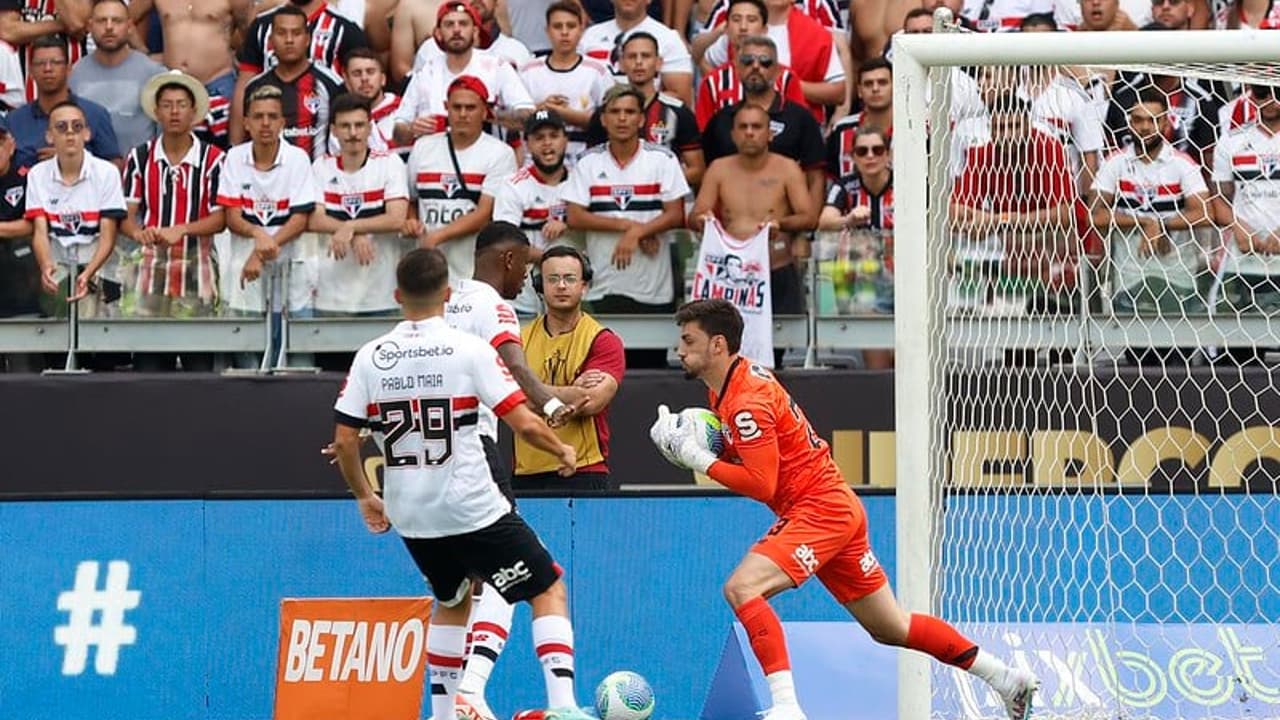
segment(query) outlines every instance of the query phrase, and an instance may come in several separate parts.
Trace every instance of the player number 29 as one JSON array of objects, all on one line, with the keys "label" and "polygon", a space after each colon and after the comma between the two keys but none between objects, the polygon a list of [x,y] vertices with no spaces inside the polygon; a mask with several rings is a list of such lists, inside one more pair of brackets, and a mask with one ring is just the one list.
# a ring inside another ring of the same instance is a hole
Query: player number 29
[{"label": "player number 29", "polygon": [[[451,398],[429,399],[385,401],[379,404],[381,422],[384,434],[383,453],[387,467],[415,467],[421,465],[433,466],[445,464],[452,455],[453,424]],[[397,445],[411,433],[418,433],[421,438],[422,453],[398,451]]]}]

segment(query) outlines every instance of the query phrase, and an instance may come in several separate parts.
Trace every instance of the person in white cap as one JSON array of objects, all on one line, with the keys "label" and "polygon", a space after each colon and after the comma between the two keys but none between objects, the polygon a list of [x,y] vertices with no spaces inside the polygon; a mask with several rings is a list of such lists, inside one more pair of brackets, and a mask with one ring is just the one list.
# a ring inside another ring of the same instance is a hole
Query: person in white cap
[{"label": "person in white cap", "polygon": [[[153,75],[142,88],[140,101],[143,112],[160,126],[161,136],[132,149],[125,162],[124,187],[127,214],[120,226],[123,232],[143,246],[134,284],[139,316],[172,317],[206,317],[214,314],[218,297],[218,258],[212,236],[225,228],[225,212],[216,202],[217,184],[222,165],[223,151],[192,133],[194,125],[208,113],[209,97],[204,84],[177,69]],[[149,370],[174,370],[174,356],[139,355],[134,361]],[[183,354],[182,365],[185,370],[212,370],[212,356]]]}]

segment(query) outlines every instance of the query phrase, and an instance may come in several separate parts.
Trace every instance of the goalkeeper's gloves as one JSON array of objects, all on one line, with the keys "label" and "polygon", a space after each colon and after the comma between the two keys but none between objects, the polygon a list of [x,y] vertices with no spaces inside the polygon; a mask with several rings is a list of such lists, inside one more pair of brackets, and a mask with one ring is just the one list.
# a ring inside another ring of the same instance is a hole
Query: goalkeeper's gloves
[{"label": "goalkeeper's gloves", "polygon": [[685,432],[676,441],[673,451],[678,465],[705,475],[710,467],[717,459],[714,454],[700,445],[693,433]]},{"label": "goalkeeper's gloves", "polygon": [[677,427],[678,416],[670,413],[669,408],[665,404],[658,406],[658,415],[657,419],[650,429],[650,438],[664,458],[670,463],[678,465],[681,464],[674,453],[674,447],[680,436]]}]

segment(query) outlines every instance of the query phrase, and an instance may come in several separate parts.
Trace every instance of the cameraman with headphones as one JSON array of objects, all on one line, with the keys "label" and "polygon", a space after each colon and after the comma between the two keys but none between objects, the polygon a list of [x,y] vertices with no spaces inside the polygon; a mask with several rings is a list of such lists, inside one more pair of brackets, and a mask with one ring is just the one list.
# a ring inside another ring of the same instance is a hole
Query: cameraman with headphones
[{"label": "cameraman with headphones", "polygon": [[[529,368],[558,397],[575,407],[575,414],[555,431],[559,438],[577,450],[578,472],[567,478],[558,475],[556,458],[516,438],[514,488],[521,491],[534,490],[589,492],[617,489],[610,479],[608,464],[609,444],[608,408],[625,373],[625,350],[620,338],[582,310],[582,302],[594,274],[586,255],[572,246],[562,245],[546,249],[531,275],[534,289],[544,300],[546,311],[524,326],[521,336]],[[580,401],[585,390],[586,401]]]}]

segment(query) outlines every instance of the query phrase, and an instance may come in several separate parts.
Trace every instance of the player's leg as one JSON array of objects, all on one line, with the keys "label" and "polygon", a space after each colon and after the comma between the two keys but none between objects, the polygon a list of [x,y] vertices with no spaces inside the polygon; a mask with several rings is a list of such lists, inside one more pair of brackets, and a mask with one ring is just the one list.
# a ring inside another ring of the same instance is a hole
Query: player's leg
[{"label": "player's leg", "polygon": [[897,602],[883,570],[869,546],[864,515],[860,514],[859,526],[849,544],[818,571],[819,579],[833,596],[878,643],[911,649],[926,653],[943,663],[965,670],[984,680],[999,693],[1011,718],[1021,720],[1029,715],[1031,696],[1037,685],[1036,679],[1028,672],[1008,666],[999,659],[982,650],[972,641],[947,622],[931,615],[906,612]]},{"label": "player's leg", "polygon": [[466,567],[456,559],[455,547],[456,537],[426,539],[404,538],[404,543],[429,584],[435,599],[427,640],[427,656],[432,715],[433,720],[456,720],[455,694],[462,679],[468,621],[471,611],[471,584]]},{"label": "player's leg", "polygon": [[[464,675],[459,688],[461,704],[469,705],[481,719],[488,720],[495,717],[487,702],[485,691],[489,677],[509,638],[514,608],[503,596],[486,583],[476,586],[468,636],[469,643]],[[482,435],[481,440],[492,477],[502,493],[515,508],[515,500],[511,485],[511,475],[495,441]]]},{"label": "player's leg", "polygon": [[780,620],[767,600],[782,591],[802,585],[848,538],[848,531],[836,523],[824,523],[804,513],[781,517],[762,539],[754,545],[725,583],[724,595],[747,632],[752,649],[768,681],[773,701],[767,720],[797,720],[805,717],[797,700],[785,639]]},{"label": "player's leg", "polygon": [[[542,666],[549,707],[577,711],[574,677],[574,634],[568,615],[567,592],[558,566],[532,530],[518,514],[510,513],[488,528],[469,535],[464,562],[489,580],[489,584],[509,603],[530,602],[533,613],[532,633],[535,650]],[[573,717],[572,713],[561,713],[565,717]]]}]

